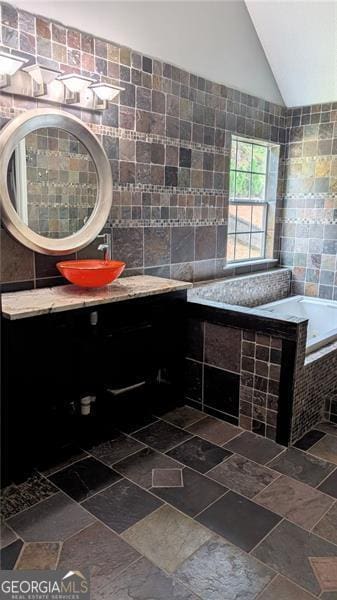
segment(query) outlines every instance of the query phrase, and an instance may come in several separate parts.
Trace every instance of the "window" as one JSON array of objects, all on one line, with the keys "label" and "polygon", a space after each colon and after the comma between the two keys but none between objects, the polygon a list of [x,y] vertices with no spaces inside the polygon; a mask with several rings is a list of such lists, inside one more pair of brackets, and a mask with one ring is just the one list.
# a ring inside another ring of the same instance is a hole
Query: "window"
[{"label": "window", "polygon": [[230,167],[230,182],[227,257],[227,262],[251,261],[266,258],[266,237],[268,217],[268,200],[267,196],[270,145],[232,136],[232,141]]}]

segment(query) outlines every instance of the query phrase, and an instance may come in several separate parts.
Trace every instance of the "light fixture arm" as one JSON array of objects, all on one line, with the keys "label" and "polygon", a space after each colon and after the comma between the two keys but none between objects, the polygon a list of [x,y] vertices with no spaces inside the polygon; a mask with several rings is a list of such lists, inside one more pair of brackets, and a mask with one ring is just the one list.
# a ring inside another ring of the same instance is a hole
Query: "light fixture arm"
[{"label": "light fixture arm", "polygon": [[85,110],[96,111],[103,111],[108,107],[108,103],[125,89],[118,86],[98,81],[93,78],[76,73],[66,73],[37,64],[28,64],[29,60],[13,54],[0,51],[0,88],[2,93],[28,97],[34,97],[46,102],[64,105],[75,105]]}]

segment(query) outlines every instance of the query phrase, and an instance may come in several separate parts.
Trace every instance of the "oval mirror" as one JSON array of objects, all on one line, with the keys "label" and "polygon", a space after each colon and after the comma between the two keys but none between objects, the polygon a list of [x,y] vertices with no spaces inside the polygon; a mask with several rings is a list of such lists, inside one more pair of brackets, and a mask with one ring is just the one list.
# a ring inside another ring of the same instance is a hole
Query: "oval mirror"
[{"label": "oval mirror", "polygon": [[84,247],[94,240],[104,226],[109,215],[112,197],[112,181],[109,161],[99,141],[85,125],[78,119],[61,111],[54,111],[41,109],[26,112],[8,123],[0,133],[0,190],[3,222],[14,237],[31,249],[46,254],[69,254]]}]

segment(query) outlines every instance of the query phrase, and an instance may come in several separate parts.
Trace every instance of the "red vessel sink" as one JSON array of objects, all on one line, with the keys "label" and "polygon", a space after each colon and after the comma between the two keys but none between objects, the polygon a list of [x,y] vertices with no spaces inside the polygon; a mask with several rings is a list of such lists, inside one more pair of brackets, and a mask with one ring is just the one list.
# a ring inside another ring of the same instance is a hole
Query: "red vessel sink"
[{"label": "red vessel sink", "polygon": [[76,285],[83,287],[93,288],[105,286],[119,277],[123,271],[126,265],[125,263],[120,261],[87,259],[89,260],[79,260],[58,262],[56,266],[65,279]]}]

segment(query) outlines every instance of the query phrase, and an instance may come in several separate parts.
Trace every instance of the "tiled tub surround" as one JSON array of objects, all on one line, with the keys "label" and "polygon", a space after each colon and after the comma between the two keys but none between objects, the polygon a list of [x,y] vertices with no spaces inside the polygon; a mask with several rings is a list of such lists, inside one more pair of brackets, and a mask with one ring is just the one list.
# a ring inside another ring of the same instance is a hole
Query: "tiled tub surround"
[{"label": "tiled tub surround", "polygon": [[288,269],[276,269],[263,273],[258,273],[221,280],[214,283],[197,286],[189,292],[189,299],[200,299],[213,300],[221,303],[252,307],[288,297],[290,292],[291,278],[291,271]]},{"label": "tiled tub surround", "polygon": [[282,348],[282,339],[253,331],[219,325],[206,321],[190,320],[190,345],[187,351],[186,368],[186,401],[212,415],[276,441],[277,418],[279,403],[279,391]]},{"label": "tiled tub surround", "polygon": [[304,437],[296,447],[285,449],[273,442],[185,406],[164,414],[154,414],[145,428],[124,430],[123,424],[116,423],[109,442],[77,450],[66,465],[59,462],[18,485],[11,485],[3,493],[2,511],[4,519],[1,529],[1,569],[47,569],[66,568],[90,570],[91,593],[94,600],[117,600],[154,598],[158,600],[234,600],[240,597],[245,600],[334,600],[337,587],[337,428],[324,423]]},{"label": "tiled tub surround", "polygon": [[327,421],[337,423],[337,384],[336,380],[337,364],[337,342],[330,344],[306,356],[305,352],[306,338],[306,325],[299,325],[299,331],[294,382],[294,392],[291,440],[295,441],[323,418]]},{"label": "tiled tub surround", "polygon": [[[290,442],[294,378],[297,344],[300,324],[308,325],[305,320],[298,317],[269,314],[257,307],[240,306],[224,302],[224,295],[220,301],[197,295],[201,287],[188,292],[187,312],[189,319],[189,328],[187,341],[185,395],[187,402],[208,413],[287,445]],[[248,303],[244,290],[249,293],[249,281],[253,276],[239,278],[243,304]],[[285,271],[279,272],[283,282],[283,294],[289,287],[289,274]],[[262,300],[265,292],[263,285],[259,287]],[[268,277],[260,274],[255,276],[256,279]]]},{"label": "tiled tub surround", "polygon": [[310,106],[289,110],[287,120],[287,136],[286,181],[284,205],[281,215],[282,224],[280,254],[281,264],[292,268],[293,276],[293,293],[337,300],[336,260],[337,246],[337,103],[332,104]]},{"label": "tiled tub surround", "polygon": [[[93,38],[90,34],[79,32],[2,4],[2,44],[5,48],[22,52],[32,60],[69,72],[75,71],[126,87],[119,99],[100,115],[68,108],[85,121],[101,139],[110,159],[113,176],[113,203],[108,228],[113,232],[113,256],[127,262],[126,274],[155,274],[193,281],[212,279],[222,276],[226,260],[226,240],[228,201],[229,150],[232,133],[254,137],[281,145],[281,158],[284,150],[285,112],[284,108],[215,83],[108,41]],[[60,281],[55,270],[55,259],[34,254],[17,244],[2,230],[2,280],[6,290],[54,285]],[[45,106],[42,100],[29,100],[0,93],[0,116],[2,124],[26,109]],[[94,255],[96,244],[80,253],[80,257]],[[278,203],[282,196],[281,176],[279,180]]]},{"label": "tiled tub surround", "polygon": [[290,270],[278,269],[267,273],[255,274],[198,286],[188,292],[189,333],[187,346],[185,394],[187,401],[207,412],[249,430],[286,444],[295,441],[324,418],[332,421],[336,420],[336,378],[335,359],[337,345],[328,345],[306,357],[307,320],[303,317],[267,311],[259,307],[267,302],[287,297],[290,289]]}]

